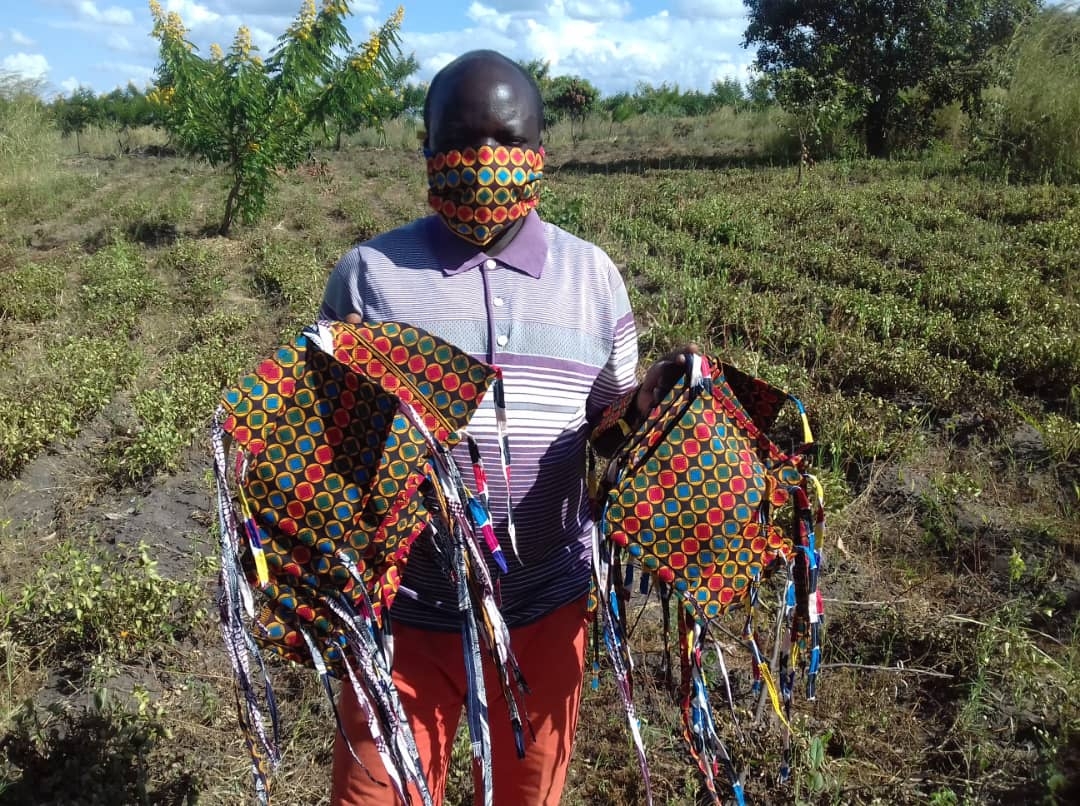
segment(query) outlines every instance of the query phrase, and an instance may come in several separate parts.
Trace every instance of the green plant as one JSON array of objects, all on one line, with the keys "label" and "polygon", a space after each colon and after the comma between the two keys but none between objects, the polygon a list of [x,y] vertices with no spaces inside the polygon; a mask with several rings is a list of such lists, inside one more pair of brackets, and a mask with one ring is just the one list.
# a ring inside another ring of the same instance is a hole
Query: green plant
[{"label": "green plant", "polygon": [[1080,7],[1073,2],[1044,9],[1019,31],[1008,52],[1010,72],[1004,81],[1004,91],[993,97],[982,127],[982,135],[990,149],[1015,171],[1027,175],[1065,183],[1080,180],[1080,21]]},{"label": "green plant", "polygon": [[355,52],[343,18],[349,13],[348,0],[331,0],[316,13],[314,0],[308,0],[266,61],[253,54],[250,29],[240,26],[228,52],[212,51],[209,58],[199,57],[185,37],[188,32],[176,11],[165,14],[157,0],[149,0],[154,23],[153,35],[159,42],[158,86],[149,95],[158,106],[165,126],[184,150],[228,171],[230,186],[219,231],[226,236],[237,213],[247,223],[252,223],[262,214],[278,168],[292,168],[308,156],[313,125],[341,106],[340,96],[351,103],[361,103],[385,84],[386,71],[394,63],[403,11],[401,7]]},{"label": "green plant", "polygon": [[246,317],[224,314],[211,314],[194,321],[192,328],[192,342],[162,365],[153,385],[138,391],[131,403],[137,419],[135,433],[127,440],[120,443],[119,470],[128,480],[140,480],[158,471],[175,471],[179,466],[183,451],[202,433],[212,414],[221,390],[236,381],[253,357],[253,347],[248,341],[236,338],[235,334],[244,332],[250,320]]},{"label": "green plant", "polygon": [[1007,41],[1016,26],[1038,8],[1035,0],[982,0],[956,7],[927,0],[899,5],[881,2],[854,4],[817,4],[775,3],[747,0],[749,23],[744,36],[744,46],[757,45],[756,68],[769,75],[797,69],[817,83],[837,78],[862,91],[851,97],[851,107],[857,114],[867,150],[872,156],[887,156],[890,135],[906,116],[919,115],[928,118],[931,111],[958,98],[974,105],[993,74],[992,48]]},{"label": "green plant", "polygon": [[27,263],[8,271],[0,272],[0,316],[9,316],[15,319],[27,322],[37,322],[50,317],[56,313],[60,294],[65,284],[64,272],[60,266],[49,264]]},{"label": "green plant", "polygon": [[149,273],[145,257],[137,245],[117,239],[89,258],[82,266],[78,300],[83,311],[85,324],[99,333],[108,333],[113,337],[133,337],[139,313],[150,304],[159,287]]},{"label": "green plant", "polygon": [[960,800],[956,793],[950,788],[941,788],[934,791],[930,796],[929,803],[933,806],[959,806]]},{"label": "green plant", "polygon": [[79,87],[72,91],[70,97],[57,100],[54,105],[54,113],[58,127],[65,136],[74,134],[76,139],[76,153],[81,153],[80,135],[89,127],[99,122],[102,118],[102,109],[94,92],[89,87]]},{"label": "green plant", "polygon": [[187,633],[204,612],[194,606],[204,593],[198,581],[177,582],[161,576],[146,544],[140,544],[132,557],[125,559],[93,542],[82,546],[70,540],[43,554],[38,569],[11,601],[3,619],[19,642],[35,647],[50,659],[89,657],[104,653],[121,661],[133,661],[163,643],[168,643]]},{"label": "green plant", "polygon": [[[839,783],[831,773],[826,751],[832,732],[827,732],[823,735],[816,735],[810,738],[805,752],[802,756],[803,768],[795,772],[795,802],[799,804],[819,802],[824,796],[838,793]],[[805,799],[802,793],[805,787]]]}]

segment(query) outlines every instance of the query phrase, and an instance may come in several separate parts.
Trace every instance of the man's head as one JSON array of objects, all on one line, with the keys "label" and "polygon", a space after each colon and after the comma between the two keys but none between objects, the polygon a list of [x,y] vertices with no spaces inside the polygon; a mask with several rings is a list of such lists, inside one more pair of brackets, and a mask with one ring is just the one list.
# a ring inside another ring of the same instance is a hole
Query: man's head
[{"label": "man's head", "polygon": [[430,85],[424,107],[424,121],[427,133],[424,146],[435,152],[487,145],[538,149],[541,144],[541,131],[543,120],[543,105],[539,90],[533,79],[520,65],[495,51],[478,50],[466,53],[447,65],[435,75]]}]

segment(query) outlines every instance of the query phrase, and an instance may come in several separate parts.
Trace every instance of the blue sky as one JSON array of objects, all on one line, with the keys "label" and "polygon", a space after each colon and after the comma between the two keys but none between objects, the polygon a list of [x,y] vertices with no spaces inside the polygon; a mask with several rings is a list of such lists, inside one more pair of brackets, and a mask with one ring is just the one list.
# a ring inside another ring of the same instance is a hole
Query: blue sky
[{"label": "blue sky", "polygon": [[[425,80],[454,56],[476,47],[492,47],[518,59],[542,58],[551,61],[553,74],[575,74],[585,76],[606,93],[633,88],[638,81],[678,83],[681,87],[707,90],[714,80],[732,76],[742,80],[753,55],[739,46],[746,21],[740,0],[406,0],[402,50],[414,53],[422,66],[419,78]],[[102,93],[132,81],[141,87],[151,81],[156,60],[155,42],[150,37],[151,19],[146,0],[3,0],[0,18],[0,72],[17,73],[43,80],[46,96],[69,92],[81,84]],[[266,53],[300,8],[301,0],[159,0],[165,9],[178,11],[190,31],[191,40],[205,53],[212,41],[227,47],[239,24],[250,26],[255,44]],[[362,41],[370,30],[389,15],[397,4],[375,0],[351,0],[350,28],[354,41]]]}]

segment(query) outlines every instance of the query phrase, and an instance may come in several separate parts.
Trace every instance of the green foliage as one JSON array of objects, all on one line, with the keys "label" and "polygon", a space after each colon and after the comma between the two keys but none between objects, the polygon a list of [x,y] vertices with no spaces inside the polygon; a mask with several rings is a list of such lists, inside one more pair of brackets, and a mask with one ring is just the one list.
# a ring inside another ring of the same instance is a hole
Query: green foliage
[{"label": "green foliage", "polygon": [[559,76],[551,81],[548,90],[548,96],[545,100],[545,110],[550,109],[557,116],[566,116],[574,120],[581,120],[594,106],[599,97],[599,91],[587,80],[577,76]]},{"label": "green foliage", "polygon": [[228,171],[231,183],[219,232],[227,235],[237,213],[245,223],[253,223],[263,211],[278,170],[297,166],[309,153],[313,128],[349,103],[364,102],[385,86],[388,69],[394,65],[402,13],[400,7],[361,49],[354,50],[343,19],[349,12],[347,0],[327,1],[317,13],[313,0],[308,0],[265,62],[253,53],[249,29],[240,27],[227,54],[213,49],[209,58],[199,57],[185,37],[187,32],[178,13],[165,14],[156,0],[150,0],[155,36],[160,42],[157,89],[150,96],[160,107],[164,124],[182,149]]},{"label": "green foliage", "polygon": [[121,475],[130,480],[140,480],[160,471],[178,470],[184,452],[194,440],[203,435],[222,389],[235,382],[253,358],[252,344],[239,336],[250,327],[250,318],[224,314],[211,314],[195,320],[188,347],[172,357],[161,366],[153,385],[139,391],[131,403],[138,422],[134,435],[119,448],[118,468]]},{"label": "green foliage", "polygon": [[121,662],[139,659],[151,648],[186,635],[200,611],[192,605],[204,594],[200,584],[191,581],[177,582],[161,577],[146,545],[140,544],[132,558],[124,558],[95,544],[68,541],[41,556],[38,569],[14,596],[2,614],[4,623],[18,641],[37,648],[45,659],[92,657],[102,654]]},{"label": "green foliage", "polygon": [[928,123],[932,111],[956,99],[976,108],[982,91],[994,78],[993,48],[1007,42],[1016,26],[1036,10],[1039,0],[975,0],[960,4],[939,0],[898,3],[891,0],[868,2],[811,3],[746,0],[749,18],[743,45],[757,46],[756,67],[765,74],[776,75],[795,68],[821,83],[836,78],[861,91],[847,98],[858,117],[868,152],[873,156],[886,156],[891,146],[890,138],[906,118]]},{"label": "green foliage", "polygon": [[42,377],[30,376],[28,383],[15,393],[0,389],[0,478],[12,476],[45,445],[58,437],[75,435],[81,423],[96,413],[110,400],[116,389],[124,385],[134,374],[139,361],[129,350],[127,342],[110,336],[69,336],[46,348]]},{"label": "green foliage", "polygon": [[24,168],[38,169],[43,158],[51,158],[55,156],[49,148],[49,140],[44,135],[48,128],[46,124],[48,112],[38,93],[41,88],[37,83],[14,74],[0,71],[0,181],[18,177]]},{"label": "green foliage", "polygon": [[583,231],[583,219],[585,211],[585,199],[578,197],[568,198],[551,188],[545,188],[541,193],[538,211],[545,221],[560,227],[572,233],[580,235]]},{"label": "green foliage", "polygon": [[49,317],[56,311],[59,295],[65,284],[65,277],[57,266],[45,264],[26,263],[11,270],[0,272],[0,315],[26,322],[37,322]]},{"label": "green foliage", "polygon": [[561,76],[549,81],[544,102],[547,122],[561,118],[569,118],[571,125],[571,138],[575,139],[575,125],[580,136],[585,116],[594,108],[600,93],[588,80],[575,76]]},{"label": "green foliage", "polygon": [[839,794],[839,783],[831,773],[826,750],[832,734],[828,732],[824,736],[816,735],[810,738],[805,751],[800,758],[802,769],[798,771],[794,777],[795,783],[795,802],[800,805],[818,803],[830,796],[834,797]]},{"label": "green foliage", "polygon": [[131,130],[141,126],[152,126],[158,124],[158,114],[155,106],[144,93],[130,82],[125,89],[118,88],[99,98],[101,119],[117,129],[118,145],[121,153],[127,153],[131,148]]},{"label": "green foliage", "polygon": [[711,86],[710,94],[717,106],[739,108],[747,101],[742,85],[736,79],[730,77],[714,81]]},{"label": "green foliage", "polygon": [[[405,113],[411,104],[416,104],[415,89],[406,97],[407,81],[420,67],[414,56],[402,57],[383,47],[396,41],[394,31],[377,31],[369,45],[381,54],[391,53],[381,71],[339,68],[315,115],[319,121],[325,137],[330,126],[335,129],[334,148],[340,151],[343,134],[351,134],[365,127],[381,128],[382,124]],[[423,99],[421,94],[418,108],[422,107]]]},{"label": "green foliage", "polygon": [[80,136],[88,127],[100,123],[103,119],[103,112],[97,97],[91,89],[86,87],[77,87],[68,98],[59,98],[54,102],[53,111],[58,127],[64,136],[74,134],[76,138],[76,151],[81,152]]},{"label": "green foliage", "polygon": [[89,326],[116,337],[130,337],[134,334],[139,313],[151,302],[159,288],[149,274],[145,258],[137,245],[116,239],[112,244],[100,250],[87,260],[83,267],[78,299]]},{"label": "green foliage", "polygon": [[835,155],[835,141],[848,127],[852,121],[851,110],[859,105],[860,90],[847,82],[835,70],[827,70],[823,76],[818,76],[801,67],[793,67],[772,74],[768,78],[771,84],[771,95],[790,116],[792,127],[798,139],[800,165],[811,157],[811,147],[816,158]]},{"label": "green foliage", "polygon": [[1003,158],[1010,168],[1021,174],[1064,183],[1080,181],[1080,6],[1072,4],[1045,9],[1020,30],[1006,57],[1011,71],[1002,94],[991,96],[987,111],[986,138],[994,157]]},{"label": "green foliage", "polygon": [[127,343],[113,336],[71,336],[50,347],[46,354],[51,373],[63,382],[65,391],[64,400],[66,430],[74,434],[74,426],[98,411],[108,403],[116,389],[133,376],[138,363]]},{"label": "green foliage", "polygon": [[709,93],[693,90],[682,90],[675,84],[662,83],[658,86],[643,82],[639,82],[632,93],[622,92],[611,95],[599,101],[598,106],[608,112],[616,122],[622,122],[635,115],[644,115],[670,118],[703,116],[725,107],[740,109],[744,106],[745,100],[741,85],[735,80],[730,78],[714,82]]}]

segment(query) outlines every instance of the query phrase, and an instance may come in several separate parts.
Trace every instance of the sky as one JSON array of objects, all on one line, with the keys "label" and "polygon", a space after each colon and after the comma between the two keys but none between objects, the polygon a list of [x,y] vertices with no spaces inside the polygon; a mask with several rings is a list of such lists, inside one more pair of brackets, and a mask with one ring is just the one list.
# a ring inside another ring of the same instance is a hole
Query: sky
[{"label": "sky", "polygon": [[[401,50],[414,54],[422,68],[415,80],[427,80],[453,57],[473,48],[494,48],[517,60],[549,60],[552,75],[570,74],[584,76],[606,94],[633,89],[638,82],[678,84],[683,89],[708,90],[714,81],[730,77],[743,80],[754,54],[739,47],[746,24],[742,0],[406,0]],[[101,94],[132,81],[141,88],[152,82],[157,55],[147,0],[0,0],[0,73],[14,73],[41,80],[46,98],[84,85]],[[180,12],[192,42],[205,54],[213,42],[227,48],[240,24],[250,27],[254,43],[265,56],[299,10],[302,0],[160,0],[163,9]],[[396,4],[377,0],[351,0],[350,34],[357,44],[394,11]]]}]

